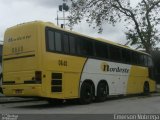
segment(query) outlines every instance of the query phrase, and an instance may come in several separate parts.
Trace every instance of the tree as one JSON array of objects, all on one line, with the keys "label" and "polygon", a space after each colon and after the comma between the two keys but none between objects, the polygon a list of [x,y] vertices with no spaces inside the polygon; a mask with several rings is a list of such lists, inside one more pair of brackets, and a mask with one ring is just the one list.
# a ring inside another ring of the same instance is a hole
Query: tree
[{"label": "tree", "polygon": [[125,23],[126,29],[127,31],[125,32],[127,40],[130,41],[131,46],[132,45],[138,45],[138,48],[142,48],[146,50],[146,52],[150,53],[155,46],[160,42],[160,36],[158,28],[158,26],[160,22],[160,17],[159,13],[160,9],[160,0],[140,0],[136,6],[134,7],[131,5],[130,0],[71,0],[72,4],[70,10],[70,15],[68,16],[69,20],[69,25],[71,28],[74,24],[78,24],[84,18],[86,18],[86,20],[91,26],[94,22],[95,24],[94,28],[97,27],[99,28],[99,32],[103,32],[103,28],[102,26],[104,22],[114,25],[118,22],[122,22]]}]

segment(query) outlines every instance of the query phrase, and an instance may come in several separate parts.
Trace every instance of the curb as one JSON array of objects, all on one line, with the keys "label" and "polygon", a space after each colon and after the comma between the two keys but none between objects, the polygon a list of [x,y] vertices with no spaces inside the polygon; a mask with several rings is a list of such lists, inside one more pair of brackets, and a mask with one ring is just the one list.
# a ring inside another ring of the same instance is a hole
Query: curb
[{"label": "curb", "polygon": [[32,98],[24,98],[12,97],[8,97],[2,96],[4,97],[0,97],[0,104],[10,103],[23,102],[34,101],[38,101],[38,99]]}]

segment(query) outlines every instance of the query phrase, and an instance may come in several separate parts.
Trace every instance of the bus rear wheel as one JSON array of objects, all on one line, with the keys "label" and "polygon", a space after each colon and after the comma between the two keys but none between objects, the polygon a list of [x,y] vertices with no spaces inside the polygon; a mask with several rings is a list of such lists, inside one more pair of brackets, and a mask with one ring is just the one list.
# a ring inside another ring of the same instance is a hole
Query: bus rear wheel
[{"label": "bus rear wheel", "polygon": [[2,93],[3,95],[3,91],[1,87],[0,88],[0,93]]},{"label": "bus rear wheel", "polygon": [[80,103],[83,104],[88,104],[92,102],[94,98],[94,88],[93,84],[92,84],[88,82],[84,82],[81,87],[80,98]]},{"label": "bus rear wheel", "polygon": [[145,95],[149,95],[150,92],[149,83],[147,82],[144,83],[143,94]]},{"label": "bus rear wheel", "polygon": [[107,87],[106,83],[102,82],[101,81],[98,85],[97,90],[97,94],[96,101],[98,102],[102,102],[106,100],[108,95],[107,88]]}]

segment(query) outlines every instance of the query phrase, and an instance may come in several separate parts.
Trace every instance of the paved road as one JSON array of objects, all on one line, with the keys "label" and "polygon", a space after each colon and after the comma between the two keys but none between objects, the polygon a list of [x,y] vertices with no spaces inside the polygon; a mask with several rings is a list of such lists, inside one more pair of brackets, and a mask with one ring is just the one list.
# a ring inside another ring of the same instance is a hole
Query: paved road
[{"label": "paved road", "polygon": [[118,98],[113,98],[106,101],[102,103],[94,103],[87,105],[80,105],[76,103],[66,103],[59,105],[51,105],[47,103],[49,102],[43,101],[25,101],[9,103],[0,103],[0,113],[4,114],[8,113],[7,114],[13,113],[14,114],[103,114],[122,113],[147,113],[160,113],[160,95],[158,94],[153,94],[150,96],[145,96],[147,97],[141,96],[128,97]]}]

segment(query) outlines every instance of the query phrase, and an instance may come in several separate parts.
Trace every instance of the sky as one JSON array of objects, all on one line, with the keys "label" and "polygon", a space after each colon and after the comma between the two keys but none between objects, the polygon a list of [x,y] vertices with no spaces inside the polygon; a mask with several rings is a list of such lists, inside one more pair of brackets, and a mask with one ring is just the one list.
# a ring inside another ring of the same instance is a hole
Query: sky
[{"label": "sky", "polygon": [[[63,2],[63,0],[0,0],[0,41],[3,41],[4,35],[5,30],[10,27],[18,24],[27,22],[31,21],[40,20],[47,22],[52,22],[56,24],[57,23],[56,20],[58,8],[58,6],[62,4]],[[83,34],[85,34],[94,37],[102,38],[116,42],[121,44],[125,44],[127,42],[126,39],[124,32],[125,30],[123,24],[119,23],[114,27],[113,26],[108,24],[104,24],[103,29],[104,29],[102,34],[98,34],[97,30],[93,30],[87,23],[83,22],[76,25],[75,24],[73,31],[79,32],[79,31]],[[137,2],[141,0],[131,0],[132,5],[136,5]],[[63,14],[59,12],[59,16],[61,17],[62,15]],[[60,22],[63,23],[63,21]]]}]

